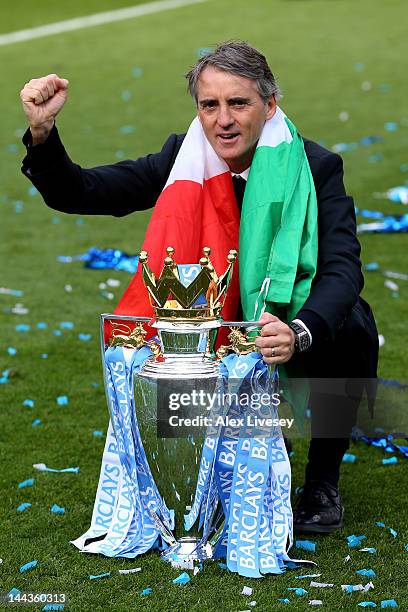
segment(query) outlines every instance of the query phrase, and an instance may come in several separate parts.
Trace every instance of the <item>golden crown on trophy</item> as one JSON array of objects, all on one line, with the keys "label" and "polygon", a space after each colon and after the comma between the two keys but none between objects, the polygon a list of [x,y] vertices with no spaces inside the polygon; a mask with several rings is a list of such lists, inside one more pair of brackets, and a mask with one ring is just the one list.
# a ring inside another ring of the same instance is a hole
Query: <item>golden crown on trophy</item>
[{"label": "golden crown on trophy", "polygon": [[174,259],[174,248],[169,246],[167,250],[167,256],[164,260],[164,266],[160,276],[156,277],[148,265],[148,252],[141,251],[139,260],[142,265],[142,277],[149,294],[150,301],[158,319],[164,319],[192,321],[192,320],[207,321],[216,319],[220,314],[228,287],[232,276],[234,264],[238,254],[236,250],[230,250],[227,259],[227,268],[222,275],[218,276],[210,260],[211,248],[203,247],[203,255],[198,264],[189,266],[188,273],[193,277],[190,283],[187,277],[181,278],[179,268]]}]

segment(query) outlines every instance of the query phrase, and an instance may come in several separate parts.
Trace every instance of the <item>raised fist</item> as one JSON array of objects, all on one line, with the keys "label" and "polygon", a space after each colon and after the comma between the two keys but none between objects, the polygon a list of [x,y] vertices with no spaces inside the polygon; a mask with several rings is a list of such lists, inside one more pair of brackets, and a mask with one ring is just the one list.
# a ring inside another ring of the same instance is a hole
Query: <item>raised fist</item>
[{"label": "raised fist", "polygon": [[53,126],[55,118],[65,103],[68,95],[68,80],[59,77],[55,74],[51,74],[44,77],[30,80],[23,88],[20,93],[21,98],[24,111],[28,119],[33,139],[33,144],[37,144],[45,141]]}]

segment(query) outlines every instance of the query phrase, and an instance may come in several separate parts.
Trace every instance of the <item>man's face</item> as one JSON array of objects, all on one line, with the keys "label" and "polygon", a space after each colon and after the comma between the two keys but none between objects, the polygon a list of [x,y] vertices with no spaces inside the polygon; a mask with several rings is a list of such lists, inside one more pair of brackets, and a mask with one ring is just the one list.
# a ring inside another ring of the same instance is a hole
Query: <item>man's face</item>
[{"label": "man's face", "polygon": [[229,73],[208,65],[202,72],[198,81],[198,115],[206,137],[218,155],[225,160],[232,172],[240,173],[250,166],[256,146],[266,120],[271,118],[274,114],[276,109],[276,103],[273,95],[266,104],[259,95],[255,82],[251,79]]}]

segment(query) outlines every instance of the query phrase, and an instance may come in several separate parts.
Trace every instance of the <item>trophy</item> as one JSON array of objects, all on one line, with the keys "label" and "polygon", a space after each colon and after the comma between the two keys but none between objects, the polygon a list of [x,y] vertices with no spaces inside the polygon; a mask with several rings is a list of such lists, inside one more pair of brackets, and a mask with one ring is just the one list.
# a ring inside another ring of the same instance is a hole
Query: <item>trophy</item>
[{"label": "trophy", "polygon": [[[137,425],[152,478],[172,517],[167,523],[153,513],[153,520],[158,525],[166,547],[162,554],[163,558],[183,567],[189,567],[193,561],[212,558],[213,545],[199,533],[200,529],[192,527],[186,536],[182,523],[183,516],[191,510],[203,447],[206,428],[195,428],[191,434],[179,435],[176,430],[167,434],[159,431],[160,421],[168,422],[168,414],[159,411],[160,402],[176,392],[188,392],[215,393],[220,375],[220,359],[231,350],[238,354],[255,351],[255,344],[240,331],[240,326],[249,327],[252,323],[224,322],[220,316],[232,275],[237,252],[231,249],[227,257],[225,270],[219,277],[210,260],[211,249],[206,246],[198,264],[176,264],[174,248],[168,247],[163,269],[157,278],[149,267],[147,252],[141,252],[139,262],[142,267],[143,281],[155,314],[154,322],[146,318],[104,314],[101,319],[102,354],[104,360],[106,351],[121,347],[128,356],[145,350],[145,358],[133,378],[133,388],[135,413],[132,417]],[[230,344],[222,346],[216,351],[215,344],[219,327],[230,326],[228,338]],[[223,517],[215,514],[207,519],[210,523],[213,537],[222,525]],[[114,432],[120,438],[119,423],[111,413]],[[110,404],[109,383],[105,376],[108,404]],[[153,333],[153,337],[148,337],[147,326]]]}]

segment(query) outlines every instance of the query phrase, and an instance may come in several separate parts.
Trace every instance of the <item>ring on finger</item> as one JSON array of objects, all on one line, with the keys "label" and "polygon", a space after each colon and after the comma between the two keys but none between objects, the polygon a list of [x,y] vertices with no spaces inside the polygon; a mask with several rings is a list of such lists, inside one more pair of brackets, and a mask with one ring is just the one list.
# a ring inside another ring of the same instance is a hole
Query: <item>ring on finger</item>
[{"label": "ring on finger", "polygon": [[275,353],[275,349],[273,346],[271,349],[271,356],[272,358],[276,356]]}]

